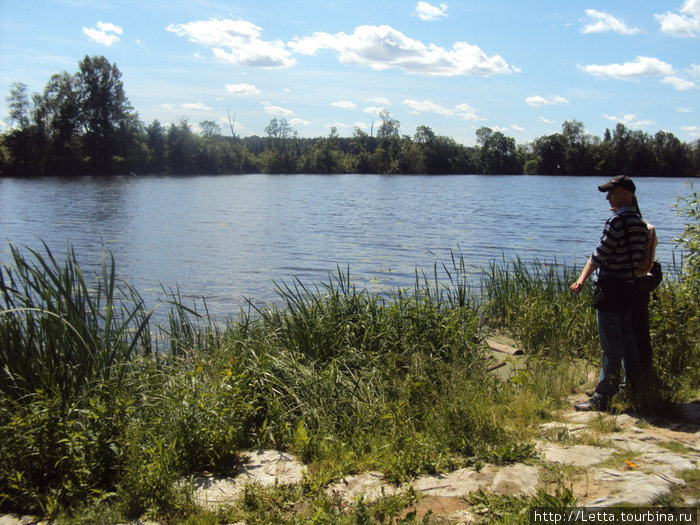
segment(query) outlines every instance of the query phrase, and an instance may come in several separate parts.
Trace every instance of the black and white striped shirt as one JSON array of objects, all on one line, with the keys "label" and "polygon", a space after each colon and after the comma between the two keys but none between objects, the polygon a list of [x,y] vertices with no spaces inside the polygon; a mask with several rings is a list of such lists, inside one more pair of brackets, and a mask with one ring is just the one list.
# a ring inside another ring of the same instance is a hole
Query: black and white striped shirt
[{"label": "black and white striped shirt", "polygon": [[594,251],[591,258],[594,264],[599,267],[599,273],[608,277],[628,281],[634,280],[633,267],[636,269],[644,255],[649,235],[647,225],[632,207],[623,207],[606,222],[600,242]]}]

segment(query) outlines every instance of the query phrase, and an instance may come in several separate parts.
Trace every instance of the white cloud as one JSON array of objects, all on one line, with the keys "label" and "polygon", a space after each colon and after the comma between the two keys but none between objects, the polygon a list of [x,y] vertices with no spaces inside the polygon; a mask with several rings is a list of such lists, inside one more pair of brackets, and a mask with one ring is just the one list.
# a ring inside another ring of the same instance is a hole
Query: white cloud
[{"label": "white cloud", "polygon": [[419,1],[414,9],[414,14],[424,21],[434,21],[447,16],[446,12],[447,10],[447,4],[441,3],[438,7],[424,1]]},{"label": "white cloud", "polygon": [[370,97],[366,99],[367,101],[387,106],[391,105],[391,103],[387,98],[378,96],[376,97]]},{"label": "white cloud", "polygon": [[477,46],[462,42],[455,42],[450,50],[431,44],[427,45],[410,38],[388,25],[375,26],[365,25],[356,28],[353,34],[339,33],[333,34],[318,32],[310,36],[296,39],[287,45],[300,54],[313,55],[325,48],[336,52],[341,63],[356,66],[369,67],[378,71],[394,68],[398,68],[409,74],[417,74],[427,76],[449,76],[478,75],[485,76],[510,73],[517,70],[510,66],[498,55],[489,57]]},{"label": "white cloud", "polygon": [[292,118],[289,122],[290,125],[295,126],[307,126],[311,124],[311,122],[300,118]]},{"label": "white cloud", "polygon": [[678,12],[668,11],[662,14],[658,14],[654,15],[655,19],[660,23],[662,32],[677,37],[695,37],[700,31],[700,0],[685,0]]},{"label": "white cloud", "polygon": [[240,83],[238,84],[226,84],[225,88],[227,92],[237,95],[257,95],[262,92],[252,84]]},{"label": "white cloud", "polygon": [[434,113],[446,116],[451,116],[455,113],[452,109],[441,106],[432,102],[428,100],[420,101],[405,99],[402,103],[412,109],[416,113],[420,113],[425,112]]},{"label": "white cloud", "polygon": [[540,116],[539,119],[539,121],[547,124],[553,124],[556,122],[554,121],[546,118],[542,116]]},{"label": "white cloud", "polygon": [[696,83],[674,76],[669,76],[671,77],[666,77],[661,80],[662,83],[671,85],[677,90],[684,91],[693,89],[697,87]]},{"label": "white cloud", "polygon": [[204,104],[200,102],[196,103],[185,103],[181,104],[181,108],[188,110],[203,110],[208,111],[212,109],[212,108],[207,106]]},{"label": "white cloud", "polygon": [[120,36],[123,32],[122,28],[111,23],[104,23],[100,21],[97,24],[96,28],[91,28],[83,27],[82,32],[91,40],[99,44],[110,46],[120,41],[119,34]]},{"label": "white cloud", "polygon": [[135,41],[137,45],[146,51],[150,52],[151,51],[150,47],[143,42],[140,38],[137,38]]},{"label": "white cloud", "polygon": [[270,105],[265,105],[264,110],[266,113],[274,115],[283,117],[285,118],[294,116],[294,112],[290,110],[278,106]]},{"label": "white cloud", "polygon": [[219,19],[213,18],[207,21],[198,21],[182,24],[171,24],[166,30],[180,36],[186,36],[192,42],[211,48],[213,54],[218,60],[238,65],[266,68],[273,68],[288,67],[294,65],[296,61],[280,40],[272,41],[265,41],[260,38],[262,29],[254,24],[243,20]]},{"label": "white cloud", "polygon": [[689,73],[694,76],[698,78],[700,78],[700,65],[692,64],[688,70]]},{"label": "white cloud", "polygon": [[532,96],[526,98],[526,103],[531,106],[538,107],[561,104],[567,104],[570,102],[563,97],[557,95],[549,97],[544,97],[537,95],[539,96]]},{"label": "white cloud", "polygon": [[585,34],[592,33],[614,32],[625,35],[632,35],[640,33],[640,29],[628,27],[624,22],[605,12],[599,11],[592,9],[587,9],[586,12],[588,19],[582,22],[585,24],[581,31]]},{"label": "white cloud", "polygon": [[683,131],[693,138],[700,138],[700,127],[696,126],[682,126],[681,129]]},{"label": "white cloud", "polygon": [[386,109],[385,107],[381,107],[371,106],[372,107],[367,107],[362,111],[365,113],[371,114],[377,116],[383,111],[387,110]]},{"label": "white cloud", "polygon": [[525,128],[515,124],[513,124],[510,126],[513,131],[520,132],[524,132],[526,131]]},{"label": "white cloud", "polygon": [[674,73],[673,66],[655,58],[638,56],[636,60],[622,64],[597,65],[577,66],[582,70],[594,76],[615,78],[615,79],[628,81],[643,77],[664,76],[670,76]]},{"label": "white cloud", "polygon": [[455,115],[464,120],[473,121],[486,120],[484,118],[477,116],[474,109],[470,107],[468,103],[464,103],[459,105],[455,106]]},{"label": "white cloud", "polygon": [[453,108],[441,106],[429,100],[419,101],[409,99],[405,99],[402,103],[412,109],[414,113],[433,113],[445,116],[460,118],[464,120],[471,121],[485,120],[478,116],[473,108],[466,103],[458,105]]},{"label": "white cloud", "polygon": [[351,110],[357,108],[356,104],[350,101],[346,101],[343,100],[331,103],[331,106],[343,109],[346,109]]},{"label": "white cloud", "polygon": [[633,114],[628,114],[621,117],[607,115],[603,115],[604,118],[613,122],[617,123],[621,123],[629,127],[638,128],[646,127],[655,123],[649,120],[643,120]]},{"label": "white cloud", "polygon": [[677,112],[682,113],[692,113],[693,111],[693,109],[689,107],[678,107],[676,110]]}]

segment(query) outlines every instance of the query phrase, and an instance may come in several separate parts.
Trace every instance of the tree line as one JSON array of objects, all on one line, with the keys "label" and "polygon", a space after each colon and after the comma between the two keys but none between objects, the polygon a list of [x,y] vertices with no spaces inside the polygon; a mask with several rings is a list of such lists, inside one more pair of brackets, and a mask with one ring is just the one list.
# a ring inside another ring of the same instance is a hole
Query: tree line
[{"label": "tree line", "polygon": [[400,123],[386,111],[380,113],[376,134],[356,128],[352,137],[341,137],[333,127],[327,137],[301,138],[284,118],[273,118],[265,129],[265,136],[236,137],[233,121],[229,120],[231,136],[223,136],[220,124],[207,120],[200,123],[198,133],[185,118],[166,126],[155,120],[148,125],[141,121],[125,94],[119,69],[102,56],[85,56],[74,75],[64,72],[52,76],[41,93],[28,94],[26,85],[20,82],[12,84],[8,101],[10,129],[0,135],[0,176],[44,176],[51,175],[148,173],[188,174],[303,173],[473,174],[597,175],[605,177],[624,172],[634,176],[693,177],[700,175],[700,140],[690,143],[682,142],[671,133],[660,131],[653,135],[618,124],[601,138],[589,134],[581,122],[574,120],[564,122],[560,133],[539,137],[530,143],[520,144],[500,131],[485,127],[476,130],[476,146],[465,146],[446,136],[436,134],[430,127],[421,124],[412,136],[401,133]]}]

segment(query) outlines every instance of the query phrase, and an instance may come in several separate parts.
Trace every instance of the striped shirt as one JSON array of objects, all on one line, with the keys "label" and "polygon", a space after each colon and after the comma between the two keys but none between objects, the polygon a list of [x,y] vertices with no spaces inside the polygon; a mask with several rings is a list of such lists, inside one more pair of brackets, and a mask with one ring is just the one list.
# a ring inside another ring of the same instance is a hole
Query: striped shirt
[{"label": "striped shirt", "polygon": [[[645,253],[649,235],[647,225],[632,207],[623,207],[606,222],[600,242],[591,257],[594,264],[599,267],[599,273],[612,278],[630,281],[634,278],[632,266],[637,268]],[[631,246],[628,248],[628,239]]]}]

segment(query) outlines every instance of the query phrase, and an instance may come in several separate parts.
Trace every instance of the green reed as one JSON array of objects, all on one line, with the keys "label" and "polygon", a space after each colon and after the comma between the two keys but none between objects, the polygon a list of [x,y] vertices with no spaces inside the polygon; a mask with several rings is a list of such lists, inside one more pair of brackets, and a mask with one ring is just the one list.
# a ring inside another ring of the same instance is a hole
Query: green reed
[{"label": "green reed", "polygon": [[143,301],[136,290],[116,278],[114,257],[102,252],[101,273],[95,281],[87,280],[77,262],[74,251],[70,249],[63,264],[57,260],[46,245],[44,254],[27,248],[23,251],[14,245],[10,247],[14,267],[0,267],[0,286],[2,301],[0,305],[0,389],[6,394],[17,396],[40,390],[54,392],[65,400],[76,398],[91,382],[108,380],[112,374],[122,373],[119,364],[129,360],[133,354],[149,354],[152,350],[152,339],[148,327],[152,311],[146,311]]},{"label": "green reed", "polygon": [[484,272],[482,284],[482,298],[481,310],[485,323],[495,328],[503,329],[515,336],[526,352],[557,356],[566,355],[591,358],[598,355],[597,331],[592,306],[592,288],[589,283],[578,297],[570,293],[569,287],[579,276],[579,269],[536,260],[527,264],[518,257],[510,262],[504,260],[499,264],[492,262]]}]

